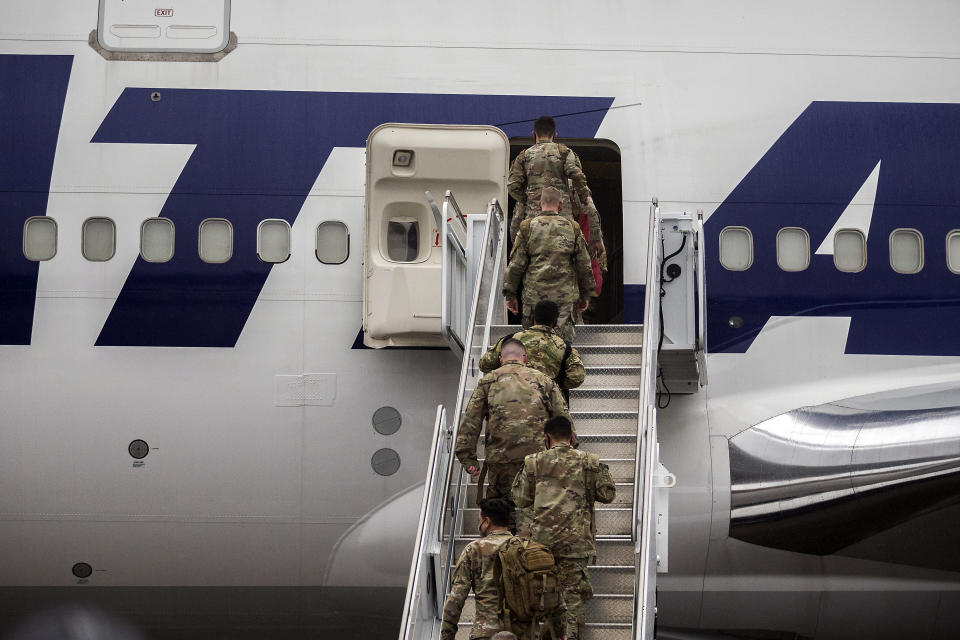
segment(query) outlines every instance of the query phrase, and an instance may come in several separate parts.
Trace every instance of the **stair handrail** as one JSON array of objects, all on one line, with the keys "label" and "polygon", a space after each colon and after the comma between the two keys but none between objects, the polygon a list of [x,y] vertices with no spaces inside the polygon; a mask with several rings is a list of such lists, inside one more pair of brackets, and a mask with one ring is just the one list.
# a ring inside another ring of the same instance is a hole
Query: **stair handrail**
[{"label": "stair handrail", "polygon": [[661,325],[660,319],[662,246],[660,242],[660,217],[658,204],[652,203],[648,232],[646,287],[642,349],[642,376],[639,401],[636,462],[635,466],[633,512],[631,536],[635,546],[635,587],[633,629],[632,637],[641,640],[650,640],[653,636],[653,601],[651,582],[656,580],[656,556],[653,494],[657,455],[657,394],[658,354]]},{"label": "stair handrail", "polygon": [[[423,532],[433,530],[432,521],[440,518],[441,515],[433,497],[437,484],[443,479],[439,472],[444,465],[440,461],[450,456],[450,431],[445,426],[445,411],[443,405],[438,405],[426,479],[417,528],[418,534],[408,580],[401,625],[400,638],[411,638],[420,620],[419,612],[422,606],[420,585],[423,580],[432,578],[434,586],[434,597],[436,601],[436,566],[429,567],[426,576],[420,568],[427,560],[429,554],[436,552],[435,541],[425,536]],[[435,610],[443,605],[433,604]]]},{"label": "stair handrail", "polygon": [[[503,211],[497,199],[492,199],[487,208],[487,219],[482,246],[483,250],[479,258],[470,315],[470,329],[467,334],[458,386],[458,391],[451,429],[451,444],[456,441],[463,411],[468,400],[468,385],[473,378],[479,379],[478,357],[487,351],[490,343],[490,328],[495,320],[496,310],[500,308],[502,314],[503,300],[501,296],[503,273],[503,257],[506,245],[506,229]],[[447,505],[449,509],[447,527],[452,542],[458,522],[460,497],[463,490],[463,468],[457,477],[457,493]],[[460,464],[451,456],[443,494],[448,496],[454,480],[455,470]],[[448,585],[452,562],[448,562],[443,587]],[[452,557],[454,544],[450,544],[450,553]],[[485,289],[487,295],[485,300],[481,299]],[[480,308],[485,301],[487,308]],[[441,537],[444,528],[441,521]],[[475,385],[469,389],[471,395]],[[483,321],[478,327],[478,320]]]},{"label": "stair handrail", "polygon": [[[462,356],[464,352],[464,336],[460,333],[465,333],[467,329],[462,306],[462,297],[466,289],[469,276],[469,267],[467,257],[467,228],[464,216],[452,192],[447,189],[442,206],[442,211],[437,208],[429,191],[424,192],[437,217],[441,239],[442,266],[441,271],[441,331],[455,355]],[[461,284],[462,288],[455,288],[454,284]]]},{"label": "stair handrail", "polygon": [[[419,640],[436,635],[444,595],[448,592],[454,561],[456,532],[461,518],[460,503],[465,490],[464,472],[452,452],[463,410],[472,388],[467,388],[471,381],[479,378],[478,359],[489,347],[491,326],[503,312],[503,300],[501,295],[506,237],[505,217],[498,200],[494,198],[488,205],[481,254],[478,260],[477,275],[470,307],[470,323],[465,339],[455,410],[449,423],[439,407],[419,520],[400,633],[399,640]],[[430,576],[435,605],[431,605],[433,618],[429,637],[417,632],[421,602],[421,586],[424,579],[424,564],[435,557],[440,562],[425,574]],[[462,218],[457,206],[458,219]],[[447,543],[444,550],[445,534]]]}]

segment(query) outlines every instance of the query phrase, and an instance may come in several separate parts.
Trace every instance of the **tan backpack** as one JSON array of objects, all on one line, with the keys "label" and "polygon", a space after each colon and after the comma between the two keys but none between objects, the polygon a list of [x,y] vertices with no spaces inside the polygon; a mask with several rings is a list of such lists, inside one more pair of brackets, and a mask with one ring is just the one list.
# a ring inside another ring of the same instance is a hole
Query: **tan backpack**
[{"label": "tan backpack", "polygon": [[500,580],[503,597],[503,608],[502,617],[505,629],[509,630],[513,621],[530,621],[532,631],[540,620],[548,619],[560,609],[562,602],[558,571],[554,557],[547,547],[531,540],[517,537],[513,537],[497,549],[500,568]]}]

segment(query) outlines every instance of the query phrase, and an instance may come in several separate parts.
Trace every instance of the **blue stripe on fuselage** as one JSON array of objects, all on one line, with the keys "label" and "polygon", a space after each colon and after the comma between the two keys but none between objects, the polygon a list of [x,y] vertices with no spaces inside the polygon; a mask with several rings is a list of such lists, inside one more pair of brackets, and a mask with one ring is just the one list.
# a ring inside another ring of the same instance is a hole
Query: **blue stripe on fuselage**
[{"label": "blue stripe on fuselage", "polygon": [[[949,231],[960,227],[960,104],[814,102],[800,115],[712,215],[706,225],[708,313],[708,347],[711,352],[745,352],[770,316],[842,316],[852,318],[845,352],[861,354],[960,355],[960,277],[947,269],[945,240]],[[866,268],[858,273],[843,273],[834,268],[832,255],[812,255],[808,270],[787,273],[776,266],[776,234],[782,227],[802,227],[809,232],[811,253],[816,250],[876,165],[882,160],[868,243]],[[909,275],[896,273],[890,266],[888,245],[890,232],[901,227],[915,228],[923,234],[925,258],[922,272]],[[727,271],[718,260],[719,231],[735,224],[751,229],[754,240],[754,264],[746,271]],[[745,319],[741,329],[729,326],[732,315]]]},{"label": "blue stripe on fuselage", "polygon": [[62,114],[73,60],[72,56],[0,55],[0,345],[30,345],[37,287],[38,263],[27,260],[22,252],[22,238],[24,223],[28,217],[45,215]]},{"label": "blue stripe on fuselage", "polygon": [[[259,260],[256,251],[256,225],[265,218],[281,218],[292,224],[333,147],[362,147],[369,132],[383,122],[454,124],[499,124],[508,135],[528,135],[533,119],[542,113],[575,114],[559,119],[565,135],[593,138],[613,98],[544,97],[530,96],[348,93],[130,88],[123,92],[92,140],[97,143],[197,144],[159,215],[174,220],[179,249],[169,263],[155,264],[138,258],[97,341],[97,345],[120,346],[234,347],[272,266]],[[203,218],[227,218],[235,227],[234,257],[225,264],[205,264],[196,253],[198,227]],[[160,101],[150,100],[154,91],[160,92]]]}]

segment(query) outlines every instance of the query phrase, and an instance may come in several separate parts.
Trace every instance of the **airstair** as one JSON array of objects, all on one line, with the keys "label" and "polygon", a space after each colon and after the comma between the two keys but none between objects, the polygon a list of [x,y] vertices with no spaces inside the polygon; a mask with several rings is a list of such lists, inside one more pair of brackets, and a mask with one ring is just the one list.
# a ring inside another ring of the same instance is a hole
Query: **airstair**
[{"label": "airstair", "polygon": [[[657,402],[664,393],[694,393],[704,382],[702,253],[699,246],[701,219],[689,214],[662,214],[654,202],[649,229],[645,325],[578,325],[575,344],[588,372],[583,386],[570,391],[570,409],[582,449],[596,453],[609,467],[618,488],[613,504],[596,504],[597,555],[588,566],[595,594],[587,604],[584,640],[650,639],[655,638],[656,574],[667,570],[667,491],[677,480],[660,464],[657,434]],[[462,549],[477,536],[476,482],[461,467],[452,454],[459,418],[482,374],[477,366],[480,356],[501,337],[520,328],[503,325],[502,273],[506,262],[506,223],[498,202],[491,202],[484,216],[462,216],[451,192],[447,191],[442,210],[429,198],[438,220],[444,221],[444,269],[452,274],[444,279],[443,324],[453,350],[463,355],[457,400],[453,413],[438,407],[427,477],[399,640],[433,640],[439,637],[442,611],[454,565]],[[475,607],[471,594],[462,612],[457,638],[469,638]],[[466,311],[455,310],[457,300],[469,300]],[[662,354],[669,363],[669,372],[660,370]],[[457,280],[470,296],[457,291]]]}]

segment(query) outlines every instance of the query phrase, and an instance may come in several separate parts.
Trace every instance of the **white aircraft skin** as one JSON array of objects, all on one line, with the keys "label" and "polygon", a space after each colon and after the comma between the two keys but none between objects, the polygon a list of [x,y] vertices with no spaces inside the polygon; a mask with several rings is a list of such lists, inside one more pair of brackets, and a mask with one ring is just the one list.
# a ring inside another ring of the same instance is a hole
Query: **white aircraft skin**
[{"label": "white aircraft skin", "polygon": [[[293,0],[276,3],[233,0],[230,27],[240,44],[218,62],[108,61],[87,43],[97,24],[97,2],[7,2],[0,10],[0,56],[72,56],[45,214],[58,221],[57,256],[40,264],[30,344],[0,344],[0,634],[44,605],[78,600],[109,607],[161,637],[203,636],[205,626],[234,630],[294,627],[386,638],[396,636],[436,405],[453,406],[459,363],[445,350],[355,349],[363,297],[364,140],[332,149],[292,225],[292,258],[272,267],[234,346],[100,346],[96,345],[138,258],[140,224],[161,212],[195,145],[92,141],[126,89],[174,90],[612,97],[593,137],[613,140],[622,151],[624,279],[628,287],[644,286],[648,210],[655,196],[663,210],[703,210],[707,220],[778,139],[813,102],[960,103],[959,5],[931,0],[915,3],[814,0],[801,4],[732,2],[632,3],[475,4],[370,2],[338,4]],[[780,414],[856,396],[960,380],[960,356],[847,353],[849,317],[773,316],[743,352],[708,353],[709,384],[698,394],[674,397],[660,418],[661,459],[680,482],[670,495],[670,572],[659,576],[660,626],[709,633],[767,632],[819,638],[948,638],[960,631],[960,575],[956,548],[945,550],[953,569],[836,555],[816,555],[762,546],[730,537],[729,438]],[[322,405],[277,406],[277,375],[324,374],[329,394]],[[323,220],[342,220],[352,233],[350,258],[342,265],[322,265],[314,255],[314,231]],[[116,255],[108,262],[89,262],[81,254],[81,225],[91,215],[116,220]],[[394,406],[403,418],[399,432],[381,436],[370,424],[374,410]],[[374,452],[396,450],[401,462],[396,474],[380,477],[370,466]],[[126,446],[141,437],[151,449],[140,465],[130,457]],[[70,571],[77,562],[90,563],[94,574],[81,581]],[[942,511],[957,523],[956,506]]]}]

